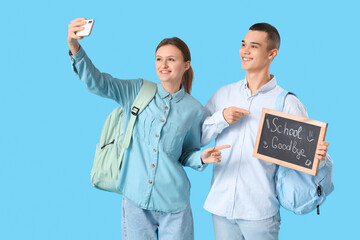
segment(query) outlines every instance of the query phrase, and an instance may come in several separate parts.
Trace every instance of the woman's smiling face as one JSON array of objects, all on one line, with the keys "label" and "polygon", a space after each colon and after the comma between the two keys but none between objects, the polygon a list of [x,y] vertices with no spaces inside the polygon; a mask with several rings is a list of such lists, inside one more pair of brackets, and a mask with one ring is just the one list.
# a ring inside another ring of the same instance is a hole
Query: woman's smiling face
[{"label": "woman's smiling face", "polygon": [[190,65],[189,61],[185,62],[181,51],[174,45],[169,44],[161,47],[157,50],[156,55],[156,60],[155,64],[156,70],[157,75],[162,83],[180,84],[183,76],[184,72],[189,69]]}]

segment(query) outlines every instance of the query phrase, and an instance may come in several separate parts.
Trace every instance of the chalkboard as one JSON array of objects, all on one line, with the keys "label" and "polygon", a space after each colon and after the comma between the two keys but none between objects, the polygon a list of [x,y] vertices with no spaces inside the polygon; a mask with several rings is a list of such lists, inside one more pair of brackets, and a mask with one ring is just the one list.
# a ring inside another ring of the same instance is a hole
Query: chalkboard
[{"label": "chalkboard", "polygon": [[319,142],[324,140],[328,123],[325,123],[277,111],[264,108],[262,114],[257,135],[253,156],[260,159],[264,160],[300,171],[313,175],[317,174],[319,164],[319,160],[315,158],[317,146]]}]

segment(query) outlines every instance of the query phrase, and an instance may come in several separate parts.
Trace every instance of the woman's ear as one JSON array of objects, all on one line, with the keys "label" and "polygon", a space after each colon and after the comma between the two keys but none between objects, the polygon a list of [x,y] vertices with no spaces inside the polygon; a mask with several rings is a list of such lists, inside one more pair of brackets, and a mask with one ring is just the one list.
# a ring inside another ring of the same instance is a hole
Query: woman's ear
[{"label": "woman's ear", "polygon": [[191,62],[189,61],[188,60],[185,64],[185,71],[189,69],[191,65]]}]

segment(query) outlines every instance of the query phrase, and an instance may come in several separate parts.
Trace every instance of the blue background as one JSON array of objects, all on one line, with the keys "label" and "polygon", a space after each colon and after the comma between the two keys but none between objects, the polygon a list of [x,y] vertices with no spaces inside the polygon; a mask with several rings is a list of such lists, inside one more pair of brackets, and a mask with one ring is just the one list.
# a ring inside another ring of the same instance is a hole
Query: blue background
[{"label": "blue background", "polygon": [[[121,78],[134,78],[141,77],[158,82],[154,67],[154,52],[157,45],[163,38],[177,36],[183,39],[191,49],[195,79],[192,94],[204,104],[219,87],[243,79],[245,75],[238,54],[242,39],[251,25],[258,22],[268,22],[276,26],[280,33],[282,41],[279,53],[271,66],[271,73],[276,75],[279,84],[285,89],[295,92],[307,108],[310,118],[329,123],[326,139],[330,142],[329,152],[335,162],[334,173],[335,190],[321,207],[321,215],[317,216],[315,212],[301,216],[282,210],[281,239],[355,239],[358,232],[359,201],[358,180],[360,163],[358,149],[359,59],[359,5],[356,0],[328,1],[205,1],[83,1],[2,1],[0,11],[0,115],[0,239],[33,239],[37,240],[60,239],[121,239],[120,219],[121,209],[121,196],[96,190],[90,185],[89,177],[96,145],[105,116],[116,106],[115,102],[90,94],[71,71],[67,43],[67,27],[72,19],[82,16],[96,19],[92,35],[80,42],[99,69]],[[202,208],[210,185],[212,170],[210,166],[205,172],[199,173],[190,169],[186,170],[192,184],[191,201],[195,224],[195,239],[214,239],[211,219],[211,215]]]}]

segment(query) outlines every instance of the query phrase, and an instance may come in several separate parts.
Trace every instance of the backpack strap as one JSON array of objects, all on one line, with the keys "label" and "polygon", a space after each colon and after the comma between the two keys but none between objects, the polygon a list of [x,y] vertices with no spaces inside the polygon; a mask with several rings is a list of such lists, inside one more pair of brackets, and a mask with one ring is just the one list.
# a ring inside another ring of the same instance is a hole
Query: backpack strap
[{"label": "backpack strap", "polygon": [[123,143],[123,149],[127,149],[130,143],[135,122],[136,119],[139,114],[143,111],[153,98],[155,95],[157,89],[157,85],[155,83],[145,80],[143,80],[142,86],[131,107],[131,114],[128,125],[126,131]]},{"label": "backpack strap", "polygon": [[[275,109],[276,111],[283,112],[283,110],[285,103],[286,96],[289,94],[296,96],[294,93],[286,91],[287,90],[283,90],[278,96],[275,102]],[[286,168],[284,168],[288,170],[290,169]],[[276,176],[278,172],[279,171],[277,171]]]},{"label": "backpack strap", "polygon": [[278,96],[275,103],[275,110],[278,111],[282,112],[284,107],[285,101],[286,96],[289,94],[296,96],[294,93],[286,91],[287,90],[283,90]]}]

